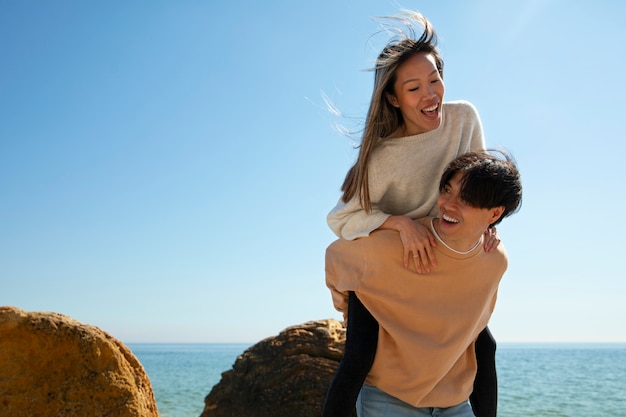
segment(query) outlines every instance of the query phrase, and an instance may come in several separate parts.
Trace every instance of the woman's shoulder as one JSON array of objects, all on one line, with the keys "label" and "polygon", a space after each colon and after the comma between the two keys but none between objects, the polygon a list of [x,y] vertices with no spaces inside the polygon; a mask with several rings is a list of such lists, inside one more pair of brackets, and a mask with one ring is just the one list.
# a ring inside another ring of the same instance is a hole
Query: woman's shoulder
[{"label": "woman's shoulder", "polygon": [[444,123],[447,125],[451,124],[456,126],[469,124],[472,125],[480,124],[480,117],[476,108],[471,102],[463,100],[458,100],[456,101],[444,102],[443,105]]},{"label": "woman's shoulder", "polygon": [[478,114],[476,107],[470,102],[466,100],[456,100],[454,101],[444,102],[443,105],[445,111],[454,112],[463,114],[467,114],[469,113],[474,114]]}]

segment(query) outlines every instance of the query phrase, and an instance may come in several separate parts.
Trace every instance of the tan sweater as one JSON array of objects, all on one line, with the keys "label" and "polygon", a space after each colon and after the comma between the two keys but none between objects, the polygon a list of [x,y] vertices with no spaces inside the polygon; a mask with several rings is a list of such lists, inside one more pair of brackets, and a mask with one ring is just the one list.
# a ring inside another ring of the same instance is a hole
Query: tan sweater
[{"label": "tan sweater", "polygon": [[[377,230],[367,238],[350,241],[341,239],[332,243],[326,250],[326,282],[331,291],[335,308],[347,314],[347,293],[353,290],[379,323],[380,327],[376,358],[365,382],[416,407],[448,407],[466,401],[472,391],[477,366],[474,349],[474,340],[487,325],[495,304],[498,285],[507,267],[507,256],[502,242],[493,253],[485,253],[481,244],[469,254],[460,255],[446,248],[440,243],[435,247],[437,267],[427,274],[419,274],[403,266],[401,241],[397,232],[390,230]],[[430,218],[420,220],[430,228]]]},{"label": "tan sweater", "polygon": [[407,215],[413,219],[437,215],[437,204],[439,180],[447,164],[461,154],[470,151],[483,150],[485,146],[482,127],[477,111],[471,103],[464,101],[455,101],[443,103],[442,122],[437,129],[413,136],[385,140],[373,151],[369,164],[369,188],[372,212],[368,213],[362,208],[358,196],[345,204],[340,200],[327,216],[328,225],[337,236],[350,240],[366,236],[385,222],[390,215]]}]

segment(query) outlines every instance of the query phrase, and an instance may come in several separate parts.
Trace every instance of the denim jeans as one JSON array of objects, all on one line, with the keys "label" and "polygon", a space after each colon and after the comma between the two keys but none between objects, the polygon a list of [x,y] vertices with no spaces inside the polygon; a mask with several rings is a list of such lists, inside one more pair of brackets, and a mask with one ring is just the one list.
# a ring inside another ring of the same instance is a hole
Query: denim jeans
[{"label": "denim jeans", "polygon": [[356,408],[358,417],[475,417],[468,400],[455,406],[443,408],[433,407],[414,407],[388,394],[373,386],[368,385],[364,385],[359,395]]}]

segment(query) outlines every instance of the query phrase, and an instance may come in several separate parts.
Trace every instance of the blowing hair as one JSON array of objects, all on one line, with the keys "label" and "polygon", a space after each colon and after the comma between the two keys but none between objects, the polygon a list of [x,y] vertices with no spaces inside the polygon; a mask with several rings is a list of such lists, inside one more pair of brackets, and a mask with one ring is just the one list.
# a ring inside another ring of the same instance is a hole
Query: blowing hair
[{"label": "blowing hair", "polygon": [[484,209],[499,207],[504,207],[503,215],[489,227],[495,226],[503,219],[518,211],[521,206],[522,196],[522,189],[521,178],[515,162],[509,154],[500,150],[491,150],[484,152],[468,152],[458,157],[448,164],[440,180],[439,191],[443,191],[457,173],[462,173],[460,196],[463,201],[473,207]]},{"label": "blowing hair", "polygon": [[[404,13],[386,18],[404,25],[406,30],[399,30],[399,34],[393,37],[387,44],[378,56],[374,69],[374,86],[369,108],[366,116],[365,125],[357,159],[355,163],[348,172],[341,188],[342,193],[342,200],[345,204],[357,196],[360,200],[361,205],[366,212],[371,212],[371,203],[369,194],[368,171],[370,156],[375,148],[384,140],[404,124],[402,113],[387,100],[387,96],[394,93],[394,84],[396,80],[396,72],[399,66],[413,56],[420,53],[430,54],[434,57],[439,74],[443,77],[443,61],[437,49],[437,36],[433,27],[427,19],[419,13],[412,11],[405,11]],[[420,37],[415,37],[415,26],[423,28]]]}]

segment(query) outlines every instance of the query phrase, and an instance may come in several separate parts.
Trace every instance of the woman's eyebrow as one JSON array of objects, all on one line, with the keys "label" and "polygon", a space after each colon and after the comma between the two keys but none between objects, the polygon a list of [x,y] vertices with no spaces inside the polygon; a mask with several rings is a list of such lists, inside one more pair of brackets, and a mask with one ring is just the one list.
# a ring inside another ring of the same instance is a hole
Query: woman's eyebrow
[{"label": "woman's eyebrow", "polygon": [[[417,81],[421,79],[419,77],[416,77],[403,81],[402,85],[403,85],[412,81]],[[435,69],[426,77],[428,78],[432,76],[432,75],[438,73],[438,71],[439,70]]]}]

